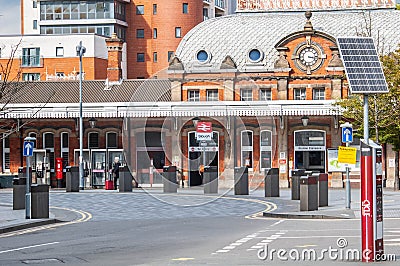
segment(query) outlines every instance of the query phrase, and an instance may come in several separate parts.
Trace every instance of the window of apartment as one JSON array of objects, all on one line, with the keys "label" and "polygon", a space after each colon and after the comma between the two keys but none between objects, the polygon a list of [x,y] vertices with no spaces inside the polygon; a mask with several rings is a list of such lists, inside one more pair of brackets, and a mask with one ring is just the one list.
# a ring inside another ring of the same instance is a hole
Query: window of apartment
[{"label": "window of apartment", "polygon": [[118,146],[118,144],[117,133],[113,132],[107,132],[106,137],[106,147],[109,148],[117,148]]},{"label": "window of apartment", "polygon": [[56,72],[56,77],[61,79],[65,77],[65,73],[63,72]]},{"label": "window of apartment", "polygon": [[37,29],[38,25],[37,20],[33,20],[33,29]]},{"label": "window of apartment", "polygon": [[22,51],[22,66],[39,66],[40,64],[40,48],[23,48]]},{"label": "window of apartment", "polygon": [[33,2],[32,0],[33,6],[33,8],[37,8],[37,1],[35,0]]},{"label": "window of apartment", "polygon": [[99,148],[99,134],[96,132],[92,132],[88,133],[88,148],[90,149],[95,148]]},{"label": "window of apartment", "polygon": [[63,168],[69,165],[69,136],[68,132],[62,132],[61,135],[61,156],[63,159]]},{"label": "window of apartment", "polygon": [[325,100],[325,89],[323,88],[317,88],[313,89],[313,100]]},{"label": "window of apartment", "polygon": [[172,51],[168,51],[168,57],[167,55],[168,61],[168,62],[173,58],[174,54],[174,52]]},{"label": "window of apartment", "polygon": [[216,89],[211,89],[206,91],[207,93],[207,101],[217,101],[219,100],[218,95],[218,90]]},{"label": "window of apartment", "polygon": [[54,151],[54,134],[50,132],[47,132],[43,134],[43,149],[48,149],[49,151],[49,153],[47,153],[48,158],[49,156],[50,169],[54,169],[55,162]]},{"label": "window of apartment", "polygon": [[181,27],[176,27],[175,30],[175,37],[177,38],[181,38],[182,37],[181,34]]},{"label": "window of apartment", "polygon": [[158,60],[157,52],[153,52],[153,61],[155,64]]},{"label": "window of apartment", "polygon": [[271,168],[272,162],[272,132],[268,130],[265,130],[260,132],[260,153],[261,157],[260,162],[260,166],[261,170],[268,168]]},{"label": "window of apartment", "polygon": [[294,92],[294,100],[306,100],[306,89],[304,88],[298,88],[300,89],[295,89]]},{"label": "window of apartment", "polygon": [[143,53],[137,53],[137,62],[145,62],[145,54]]},{"label": "window of apartment", "polygon": [[63,57],[64,55],[64,48],[62,47],[56,47],[56,56],[59,57]]},{"label": "window of apartment", "polygon": [[240,92],[241,101],[251,101],[253,100],[252,89],[241,89]]},{"label": "window of apartment", "polygon": [[136,32],[136,38],[144,38],[144,29],[137,29]]},{"label": "window of apartment", "polygon": [[137,5],[136,8],[136,14],[139,15],[144,15],[144,5]]},{"label": "window of apartment", "polygon": [[156,15],[157,13],[157,4],[153,4],[153,15]]},{"label": "window of apartment", "polygon": [[40,79],[40,73],[23,73],[22,76],[23,81],[39,81]]},{"label": "window of apartment", "polygon": [[188,3],[183,3],[182,6],[182,10],[183,14],[188,14]]},{"label": "window of apartment", "polygon": [[241,166],[247,166],[250,168],[254,167],[253,166],[252,164],[253,160],[253,132],[251,131],[247,130],[241,132]]},{"label": "window of apartment", "polygon": [[205,20],[209,19],[209,13],[208,8],[203,8],[203,20]]},{"label": "window of apartment", "polygon": [[157,39],[157,28],[153,28],[153,39]]},{"label": "window of apartment", "polygon": [[188,90],[188,101],[200,101],[200,94],[199,90]]},{"label": "window of apartment", "polygon": [[2,158],[3,158],[2,166],[3,172],[9,172],[10,170],[10,145],[9,138],[8,134],[4,133],[3,134],[3,154]]},{"label": "window of apartment", "polygon": [[272,100],[271,91],[270,89],[260,89],[260,93],[259,97],[261,101],[268,101]]}]

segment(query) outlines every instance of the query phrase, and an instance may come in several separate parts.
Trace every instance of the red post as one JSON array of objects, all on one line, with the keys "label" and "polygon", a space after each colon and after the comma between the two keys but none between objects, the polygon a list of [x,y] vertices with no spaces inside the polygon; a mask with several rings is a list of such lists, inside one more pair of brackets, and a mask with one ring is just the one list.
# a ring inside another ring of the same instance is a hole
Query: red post
[{"label": "red post", "polygon": [[60,188],[62,187],[63,171],[63,158],[56,158],[56,165],[55,169],[56,171],[57,187]]}]

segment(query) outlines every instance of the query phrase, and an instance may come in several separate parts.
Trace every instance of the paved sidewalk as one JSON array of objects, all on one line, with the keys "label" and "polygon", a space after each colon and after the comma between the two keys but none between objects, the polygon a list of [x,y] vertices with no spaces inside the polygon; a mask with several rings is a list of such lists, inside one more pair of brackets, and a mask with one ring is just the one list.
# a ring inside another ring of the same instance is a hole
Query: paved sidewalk
[{"label": "paved sidewalk", "polygon": [[[280,197],[264,197],[264,189],[251,190],[249,195],[239,196],[235,196],[233,190],[223,190],[219,189],[219,194],[214,196],[227,197],[250,198],[274,203],[277,207],[276,209],[263,214],[267,217],[282,218],[297,218],[310,219],[315,218],[320,219],[339,218],[343,219],[356,218],[360,217],[360,189],[352,189],[352,207],[349,211],[345,207],[345,189],[329,189],[329,207],[320,207],[318,211],[304,211],[300,212],[300,200],[291,200],[291,189],[280,189]],[[12,210],[12,189],[1,189],[0,191],[7,200],[6,202],[0,202],[0,234],[3,233],[52,223],[61,222],[72,221],[79,218],[75,212],[50,207],[50,215],[49,219],[25,219],[25,210]],[[384,218],[400,218],[400,193],[389,189],[384,189]],[[176,196],[195,195],[201,196],[204,195],[202,186],[195,188],[179,188]],[[140,188],[134,190],[134,194],[145,193],[163,194],[162,188]],[[121,194],[116,191],[106,191],[102,189],[88,190],[79,192],[79,195],[88,195],[89,198],[94,193],[111,193]],[[65,193],[64,190],[54,189],[49,193]]]}]

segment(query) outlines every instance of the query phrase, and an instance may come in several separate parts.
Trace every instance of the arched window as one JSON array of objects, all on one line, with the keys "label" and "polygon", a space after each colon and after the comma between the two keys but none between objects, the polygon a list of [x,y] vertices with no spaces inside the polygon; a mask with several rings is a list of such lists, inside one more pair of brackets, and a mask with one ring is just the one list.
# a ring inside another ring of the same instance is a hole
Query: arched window
[{"label": "arched window", "polygon": [[113,132],[107,132],[106,137],[106,148],[118,148],[118,137],[117,133]]},{"label": "arched window", "polygon": [[88,135],[88,148],[91,149],[95,148],[99,148],[99,134],[96,132],[90,132]]},{"label": "arched window", "polygon": [[61,156],[63,159],[63,167],[65,167],[69,165],[69,136],[68,132],[62,132],[61,135]]},{"label": "arched window", "polygon": [[46,149],[47,153],[46,154],[48,158],[50,164],[50,168],[53,172],[55,167],[54,149],[54,133],[48,132],[45,133],[43,133],[43,149]]},{"label": "arched window", "polygon": [[272,167],[272,132],[268,130],[264,130],[260,132],[260,168],[261,170]]},{"label": "arched window", "polygon": [[248,130],[246,130],[241,132],[241,166],[248,166],[249,168],[253,168],[253,132]]}]

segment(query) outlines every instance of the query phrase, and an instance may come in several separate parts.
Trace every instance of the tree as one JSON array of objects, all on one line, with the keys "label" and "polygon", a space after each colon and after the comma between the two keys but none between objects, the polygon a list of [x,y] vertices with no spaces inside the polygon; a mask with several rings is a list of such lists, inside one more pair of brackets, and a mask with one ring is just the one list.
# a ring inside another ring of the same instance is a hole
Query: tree
[{"label": "tree", "polygon": [[[27,81],[22,81],[22,72],[21,65],[18,60],[16,60],[22,40],[22,38],[18,43],[10,47],[9,57],[5,59],[0,60],[0,128],[4,134],[0,138],[1,139],[19,131],[21,127],[31,122],[34,118],[37,112],[33,114],[30,118],[25,119],[23,123],[19,120],[10,119],[7,117],[8,107],[10,104],[19,102],[19,97],[24,93],[35,87],[35,82]],[[47,96],[49,100],[54,94],[54,92],[49,92]],[[1,50],[6,50],[4,45]]]},{"label": "tree", "polygon": [[[371,138],[380,143],[391,144],[395,153],[395,188],[399,190],[399,171],[398,167],[399,163],[400,141],[400,54],[400,49],[399,49],[387,55],[381,56],[381,60],[385,76],[388,84],[389,92],[384,94],[377,94],[372,97],[369,97],[369,131],[375,131],[370,133]],[[361,137],[363,130],[363,99],[362,95],[352,95],[347,99],[345,99],[338,102],[338,105],[343,108],[343,119],[352,123],[355,129],[355,136]]]}]

